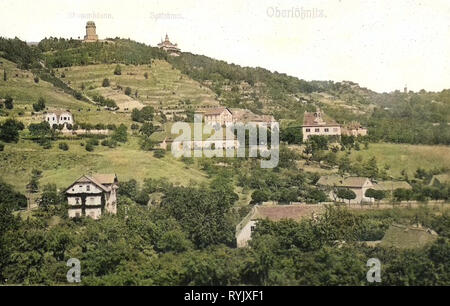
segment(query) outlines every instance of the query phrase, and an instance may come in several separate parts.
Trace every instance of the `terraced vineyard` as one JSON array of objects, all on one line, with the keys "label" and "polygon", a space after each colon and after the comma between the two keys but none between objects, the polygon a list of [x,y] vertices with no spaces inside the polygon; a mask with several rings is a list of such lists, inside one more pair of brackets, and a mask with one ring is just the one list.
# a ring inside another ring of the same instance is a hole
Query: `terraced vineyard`
[{"label": "terraced vineyard", "polygon": [[[154,60],[151,65],[121,65],[121,75],[114,75],[115,64],[104,64],[84,66],[79,66],[59,69],[57,76],[65,75],[65,81],[78,90],[84,89],[84,94],[91,96],[98,94],[102,95],[106,98],[110,98],[114,100],[122,111],[130,111],[135,107],[139,108],[145,105],[150,105],[156,108],[183,108],[189,105],[200,107],[201,106],[211,106],[218,105],[215,94],[209,89],[186,76],[166,62],[161,60]],[[109,78],[110,86],[106,87],[102,87],[102,83],[105,78]],[[128,86],[131,90],[131,95],[126,95],[125,90]]]}]

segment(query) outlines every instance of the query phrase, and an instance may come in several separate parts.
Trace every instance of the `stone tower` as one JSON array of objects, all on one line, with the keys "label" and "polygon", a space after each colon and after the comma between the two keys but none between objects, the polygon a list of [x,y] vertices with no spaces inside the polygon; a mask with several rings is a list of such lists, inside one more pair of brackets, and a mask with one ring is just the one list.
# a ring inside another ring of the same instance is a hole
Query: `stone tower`
[{"label": "stone tower", "polygon": [[98,41],[98,36],[96,33],[96,26],[94,22],[92,21],[88,21],[86,25],[86,35],[84,38],[84,42],[94,42]]}]

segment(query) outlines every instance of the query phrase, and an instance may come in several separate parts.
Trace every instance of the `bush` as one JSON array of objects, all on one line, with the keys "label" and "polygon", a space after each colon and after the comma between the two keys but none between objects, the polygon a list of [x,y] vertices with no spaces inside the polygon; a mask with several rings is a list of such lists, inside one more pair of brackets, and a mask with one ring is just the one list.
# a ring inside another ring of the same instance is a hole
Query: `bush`
[{"label": "bush", "polygon": [[154,152],[153,156],[157,158],[162,158],[164,157],[166,152],[165,151],[165,150],[160,149],[156,149]]},{"label": "bush", "polygon": [[132,92],[131,88],[130,87],[126,87],[125,92],[126,95],[130,96]]},{"label": "bush", "polygon": [[102,147],[103,146],[106,146],[110,148],[115,148],[117,146],[117,142],[111,139],[106,139],[101,142]]},{"label": "bush", "polygon": [[88,140],[87,143],[88,145],[97,146],[99,145],[99,140],[96,138],[92,138]]},{"label": "bush", "polygon": [[39,83],[39,77],[35,76],[37,77],[34,77],[34,81],[35,83]]},{"label": "bush", "polygon": [[33,106],[34,111],[38,112],[45,109],[46,105],[45,107],[45,99],[42,97],[40,97],[37,102],[38,103],[34,103]]},{"label": "bush", "polygon": [[109,87],[110,86],[110,82],[108,78],[105,78],[102,83],[102,87]]},{"label": "bush", "polygon": [[122,66],[118,65],[115,67],[114,74],[117,75],[121,75],[121,67]]},{"label": "bush", "polygon": [[0,152],[3,151],[4,151],[4,144],[0,142]]},{"label": "bush", "polygon": [[4,103],[5,107],[5,108],[10,110],[13,109],[14,105],[13,107],[13,101],[12,97],[8,96],[7,96]]},{"label": "bush", "polygon": [[86,148],[85,146],[86,151],[90,152],[94,151],[94,146],[93,145],[88,143],[87,145],[86,143]]},{"label": "bush", "polygon": [[52,144],[50,140],[49,139],[45,139],[41,144],[44,149],[50,149],[52,148]]},{"label": "bush", "polygon": [[64,151],[68,151],[69,149],[69,147],[67,143],[63,142],[61,143],[59,143],[59,149],[63,150]]}]

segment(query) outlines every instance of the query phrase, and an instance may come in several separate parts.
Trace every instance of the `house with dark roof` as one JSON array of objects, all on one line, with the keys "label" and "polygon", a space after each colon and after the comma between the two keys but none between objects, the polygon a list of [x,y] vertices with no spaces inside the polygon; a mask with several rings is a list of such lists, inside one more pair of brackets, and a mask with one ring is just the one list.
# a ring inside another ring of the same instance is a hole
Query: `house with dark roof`
[{"label": "house with dark roof", "polygon": [[243,220],[236,226],[236,239],[237,247],[246,247],[251,239],[252,232],[253,232],[258,221],[263,220],[277,221],[289,219],[295,221],[299,221],[304,218],[315,218],[324,211],[324,207],[320,205],[296,204],[290,205],[255,205]]},{"label": "house with dark roof", "polygon": [[320,109],[315,112],[305,112],[304,115],[302,129],[303,137],[303,141],[307,141],[310,136],[318,135],[319,136],[341,136],[341,126],[332,119],[327,117],[322,113]]},{"label": "house with dark roof", "polygon": [[204,122],[213,126],[217,125],[222,126],[228,126],[233,124],[233,116],[232,112],[229,108],[225,107],[215,107],[217,108],[207,109],[202,111],[198,111],[197,114],[202,114],[204,118]]},{"label": "house with dark roof", "polygon": [[329,197],[334,200],[338,200],[337,195],[337,190],[340,188],[345,188],[351,190],[356,194],[356,198],[350,201],[350,203],[354,203],[373,202],[374,200],[373,198],[369,198],[365,196],[365,192],[369,189],[374,187],[374,186],[370,179],[366,177],[348,177],[344,178],[339,176],[323,176],[318,180],[317,185],[328,193]]},{"label": "house with dark roof", "polygon": [[68,213],[70,218],[86,216],[90,217],[94,219],[99,219],[103,213],[117,214],[117,199],[118,179],[115,174],[94,174],[92,175],[84,175],[78,179],[67,188],[65,192],[68,202]]}]

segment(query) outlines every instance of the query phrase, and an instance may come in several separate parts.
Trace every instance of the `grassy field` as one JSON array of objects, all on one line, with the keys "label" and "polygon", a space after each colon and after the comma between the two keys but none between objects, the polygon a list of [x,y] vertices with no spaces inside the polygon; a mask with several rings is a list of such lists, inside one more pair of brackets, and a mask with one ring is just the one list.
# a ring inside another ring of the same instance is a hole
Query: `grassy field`
[{"label": "grassy field", "polygon": [[[172,67],[169,63],[159,60],[155,60],[151,66],[147,65],[121,65],[121,75],[114,75],[114,70],[117,65],[110,65],[106,64],[72,67],[58,70],[57,76],[65,73],[65,81],[70,83],[73,88],[80,90],[83,82],[85,86],[84,94],[88,95],[101,94],[114,100],[123,111],[125,107],[130,110],[140,104],[145,105],[150,105],[156,108],[163,107],[168,107],[172,108],[184,106],[181,101],[189,100],[192,105],[197,106],[218,105],[215,95],[211,90],[194,81]],[[107,77],[110,81],[110,87],[106,88],[102,88],[102,80]],[[132,90],[131,98],[124,94],[124,89],[129,86]],[[149,74],[146,80],[144,73]],[[138,93],[137,98],[135,95],[136,89]],[[118,88],[119,85],[122,89]]]},{"label": "grassy field", "polygon": [[40,181],[42,185],[49,183],[54,183],[60,188],[64,188],[85,173],[116,173],[121,181],[125,181],[133,178],[141,182],[146,178],[166,178],[175,184],[187,185],[191,182],[202,182],[207,180],[206,175],[193,165],[188,168],[184,163],[173,158],[169,151],[163,159],[153,158],[153,153],[143,151],[138,148],[138,138],[130,136],[129,142],[113,149],[101,146],[95,147],[94,152],[88,152],[80,144],[84,140],[76,140],[66,141],[70,147],[68,151],[58,150],[58,142],[54,143],[52,149],[46,150],[29,140],[21,140],[16,144],[6,144],[4,152],[0,152],[0,165],[1,171],[0,178],[12,185],[19,191],[25,191],[25,187],[30,179],[31,170],[34,168],[43,170],[43,176]]},{"label": "grassy field", "polygon": [[389,172],[392,176],[397,177],[401,176],[401,172],[404,168],[410,177],[412,177],[417,168],[430,169],[441,168],[445,167],[450,169],[450,147],[448,146],[411,145],[405,144],[399,144],[382,143],[378,144],[370,144],[368,150],[361,149],[360,151],[352,150],[351,156],[351,160],[356,160],[359,156],[365,161],[374,156],[377,160],[379,167],[383,167],[387,163],[390,167]]}]

